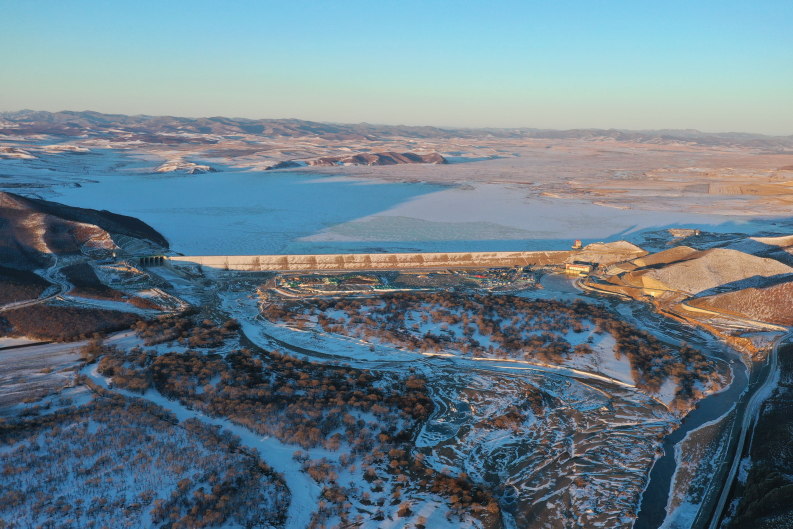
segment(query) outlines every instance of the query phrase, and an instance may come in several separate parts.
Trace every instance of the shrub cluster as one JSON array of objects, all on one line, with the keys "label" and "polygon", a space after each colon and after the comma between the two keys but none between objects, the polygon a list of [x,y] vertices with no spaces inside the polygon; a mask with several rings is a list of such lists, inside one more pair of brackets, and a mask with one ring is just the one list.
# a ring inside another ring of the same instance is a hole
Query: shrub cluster
[{"label": "shrub cluster", "polygon": [[273,436],[283,442],[307,449],[319,446],[334,452],[344,447],[350,451],[340,456],[338,464],[325,459],[311,460],[298,449],[294,459],[303,462],[303,470],[325,488],[311,527],[321,528],[333,516],[339,516],[343,523],[351,522],[350,514],[352,490],[339,482],[340,466],[349,467],[358,459],[371,480],[382,482],[391,476],[396,499],[409,490],[434,493],[448,497],[454,513],[475,512],[484,516],[498,511],[496,501],[483,488],[474,486],[464,475],[460,480],[467,493],[456,497],[456,490],[444,484],[434,485],[436,479],[447,479],[423,465],[423,457],[411,455],[412,437],[433,410],[424,379],[414,374],[405,377],[356,369],[334,363],[321,363],[273,352],[261,358],[244,349],[234,351],[224,356],[191,351],[158,355],[138,348],[127,352],[111,349],[99,362],[99,372],[112,377],[112,386],[143,392],[150,387],[207,415],[226,418],[261,435]]},{"label": "shrub cluster", "polygon": [[10,336],[21,336],[41,340],[70,341],[85,339],[96,333],[105,333],[128,328],[140,319],[137,315],[125,312],[90,308],[82,308],[42,303],[22,308],[3,312],[0,316],[0,332]]},{"label": "shrub cluster", "polygon": [[1,305],[38,298],[51,284],[41,277],[30,271],[0,267],[0,305]]},{"label": "shrub cluster", "polygon": [[[610,333],[616,341],[615,357],[625,355],[630,363],[634,380],[638,387],[650,393],[656,393],[670,376],[677,385],[675,406],[685,407],[702,397],[702,389],[719,386],[719,380],[714,364],[698,351],[685,345],[676,351],[668,347],[651,335],[617,318],[603,306],[577,301],[570,303],[554,300],[524,298],[510,295],[472,294],[453,292],[431,293],[395,293],[367,299],[322,299],[268,306],[263,315],[272,321],[303,327],[310,325],[313,318],[324,332],[341,334],[394,345],[421,352],[439,352],[452,349],[470,355],[520,358],[547,363],[562,363],[570,356],[592,354],[592,348],[585,342],[574,347],[563,336],[571,332],[579,333],[591,329],[597,334]],[[419,333],[422,324],[440,325],[440,331]],[[486,338],[491,344],[485,348],[480,342]]]},{"label": "shrub cluster", "polygon": [[165,315],[146,321],[139,321],[133,328],[138,336],[143,338],[145,346],[152,346],[158,344],[176,342],[184,346],[195,348],[211,348],[220,346],[228,338],[234,335],[239,328],[239,324],[234,320],[229,320],[219,326],[210,320],[204,320],[196,324],[191,313],[180,315]]},{"label": "shrub cluster", "polygon": [[[206,355],[193,351],[155,355],[135,348],[129,352],[117,351],[101,360],[99,370],[112,375],[114,386],[139,391],[152,386],[168,398],[175,398],[206,414],[225,417],[260,434],[274,436],[283,442],[309,448],[322,445],[330,449],[337,448],[344,438],[357,450],[365,451],[371,448],[373,433],[366,422],[355,419],[350,413],[368,412],[381,419],[384,430],[394,432],[399,428],[409,427],[427,418],[432,408],[423,380],[415,376],[402,380],[386,380],[386,376],[334,365],[322,364],[272,352],[266,364],[246,349],[236,350],[222,358],[217,355]],[[376,386],[375,382],[389,385],[390,389]]]},{"label": "shrub cluster", "polygon": [[281,476],[275,473],[254,453],[241,451],[239,437],[193,419],[179,423],[171,413],[145,400],[131,399],[96,388],[102,396],[80,407],[71,407],[34,418],[18,419],[0,423],[0,444],[7,448],[0,452],[0,526],[9,529],[37,527],[137,527],[149,519],[159,526],[164,523],[173,528],[199,528],[231,524],[247,527],[268,527],[284,523],[290,495]]}]

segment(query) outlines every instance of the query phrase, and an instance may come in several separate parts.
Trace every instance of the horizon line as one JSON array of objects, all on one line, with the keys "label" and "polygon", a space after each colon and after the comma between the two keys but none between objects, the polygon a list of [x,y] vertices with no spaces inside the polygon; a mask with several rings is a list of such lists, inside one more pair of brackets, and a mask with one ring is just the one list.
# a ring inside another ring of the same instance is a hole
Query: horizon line
[{"label": "horizon line", "polygon": [[642,129],[585,127],[559,128],[523,126],[516,127],[480,126],[426,125],[413,125],[365,122],[322,121],[292,117],[288,118],[250,118],[238,116],[234,117],[221,115],[193,116],[183,116],[172,114],[140,114],[110,113],[93,110],[63,110],[55,111],[27,109],[0,111],[0,116],[12,114],[35,113],[60,114],[70,113],[77,114],[84,114],[88,113],[109,116],[117,116],[147,118],[168,118],[194,120],[206,119],[210,120],[219,118],[232,120],[257,121],[293,121],[332,125],[363,125],[376,127],[433,128],[446,131],[463,130],[469,130],[534,131],[556,131],[560,132],[577,131],[613,131],[627,133],[641,133],[648,134],[668,132],[684,132],[708,135],[725,135],[738,134],[758,136],[769,138],[792,138],[793,134],[786,135],[782,134],[773,135],[769,134],[734,130],[730,131],[705,131],[694,128],[664,128],[656,129],[648,128]]}]

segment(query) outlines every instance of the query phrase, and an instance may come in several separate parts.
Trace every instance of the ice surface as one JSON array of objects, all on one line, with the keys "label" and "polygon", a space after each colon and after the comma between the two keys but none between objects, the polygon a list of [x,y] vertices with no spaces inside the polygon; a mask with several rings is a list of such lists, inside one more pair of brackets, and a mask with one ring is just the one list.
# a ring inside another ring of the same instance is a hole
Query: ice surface
[{"label": "ice surface", "polygon": [[291,253],[289,245],[292,241],[312,234],[328,226],[375,213],[420,194],[440,190],[440,186],[417,184],[378,184],[357,179],[329,180],[294,173],[224,172],[184,176],[140,175],[115,175],[103,177],[98,183],[61,189],[56,201],[80,207],[96,207],[139,218],[161,232],[170,242],[174,250],[186,254],[230,255]]},{"label": "ice surface", "polygon": [[643,210],[620,210],[599,206],[586,200],[528,197],[528,188],[498,184],[479,184],[463,186],[444,186],[421,183],[392,183],[344,177],[318,177],[314,174],[243,171],[226,168],[223,172],[176,176],[107,171],[76,187],[59,187],[59,197],[47,197],[73,206],[96,207],[140,218],[163,233],[176,251],[189,255],[243,255],[252,254],[445,251],[496,251],[568,249],[573,238],[588,242],[620,240],[625,237],[641,242],[643,232],[668,227],[693,227],[713,231],[753,231],[759,228],[755,222],[714,215],[684,214]]}]

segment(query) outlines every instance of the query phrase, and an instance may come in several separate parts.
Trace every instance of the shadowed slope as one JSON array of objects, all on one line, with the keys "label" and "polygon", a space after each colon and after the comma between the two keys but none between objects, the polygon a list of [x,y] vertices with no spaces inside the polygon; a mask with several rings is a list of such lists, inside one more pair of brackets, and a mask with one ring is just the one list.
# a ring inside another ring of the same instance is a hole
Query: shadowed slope
[{"label": "shadowed slope", "polygon": [[79,254],[86,248],[116,248],[111,236],[121,235],[150,241],[160,246],[168,247],[168,243],[162,235],[138,219],[103,211],[73,207],[38,199],[27,198],[10,193],[0,192],[0,265],[11,268],[26,270],[44,267],[50,263],[52,255],[70,255]]}]

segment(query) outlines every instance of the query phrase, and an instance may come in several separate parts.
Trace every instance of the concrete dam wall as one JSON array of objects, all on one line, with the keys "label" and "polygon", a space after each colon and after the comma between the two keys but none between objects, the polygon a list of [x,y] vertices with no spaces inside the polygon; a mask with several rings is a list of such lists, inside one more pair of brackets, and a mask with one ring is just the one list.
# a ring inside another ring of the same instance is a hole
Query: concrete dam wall
[{"label": "concrete dam wall", "polygon": [[455,253],[415,253],[280,255],[216,256],[172,256],[168,259],[174,263],[182,262],[198,264],[204,267],[222,270],[249,271],[320,271],[373,270],[459,268],[469,267],[476,268],[557,264],[562,263],[575,252],[568,251],[548,251],[546,252],[477,252]]}]

